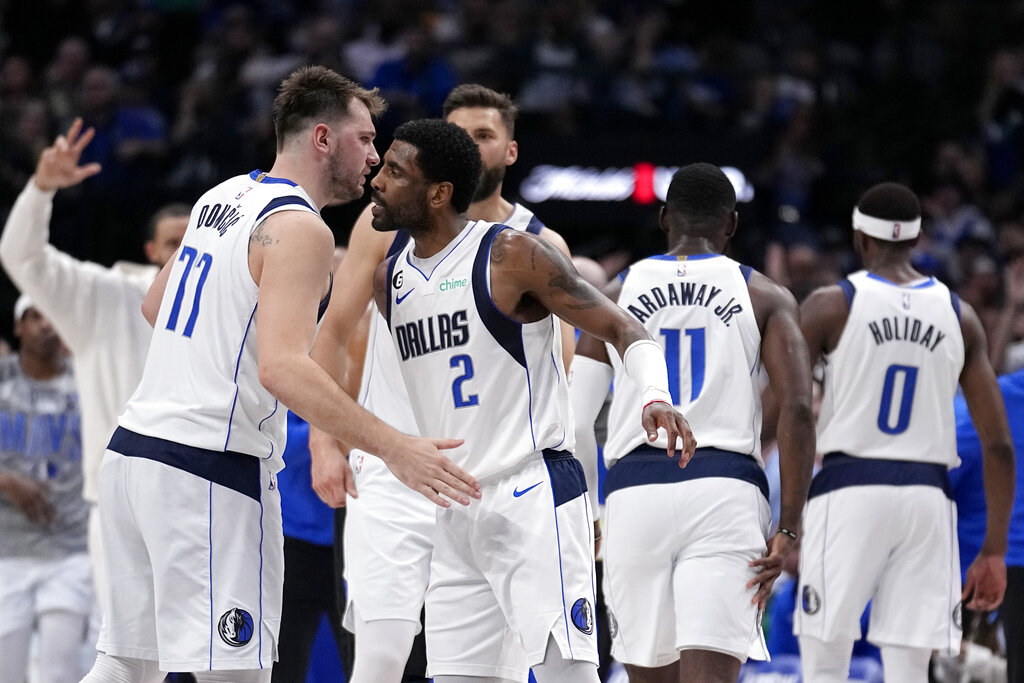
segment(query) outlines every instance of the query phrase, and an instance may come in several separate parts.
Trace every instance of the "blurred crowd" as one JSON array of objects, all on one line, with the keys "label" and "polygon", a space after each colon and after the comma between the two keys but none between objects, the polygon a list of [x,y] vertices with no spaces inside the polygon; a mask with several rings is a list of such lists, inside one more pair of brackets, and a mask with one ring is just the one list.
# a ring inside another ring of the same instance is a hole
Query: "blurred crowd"
[{"label": "blurred crowd", "polygon": [[[798,296],[850,269],[849,210],[859,191],[880,179],[904,180],[925,200],[926,235],[917,252],[918,265],[950,283],[981,312],[991,337],[993,361],[1002,372],[1024,365],[1024,265],[1024,30],[1024,1],[878,0],[862,3],[767,0],[646,0],[624,3],[607,0],[112,0],[39,0],[29,3],[0,0],[0,220],[29,177],[39,151],[78,114],[98,132],[83,161],[100,161],[105,170],[79,187],[58,196],[52,226],[55,246],[93,261],[136,260],[146,218],[168,200],[191,202],[204,189],[225,177],[267,164],[274,152],[269,112],[276,84],[298,64],[319,62],[382,90],[392,106],[379,125],[383,146],[396,124],[413,117],[439,115],[444,97],[457,82],[480,82],[514,96],[523,112],[516,137],[528,141],[531,134],[562,134],[568,147],[580,138],[609,139],[622,132],[740,140],[758,161],[749,174],[759,198],[746,209],[736,255],[788,284]],[[633,257],[640,256],[629,225],[609,243]],[[343,243],[351,213],[334,227]],[[4,291],[2,304],[13,302],[13,291]]]}]

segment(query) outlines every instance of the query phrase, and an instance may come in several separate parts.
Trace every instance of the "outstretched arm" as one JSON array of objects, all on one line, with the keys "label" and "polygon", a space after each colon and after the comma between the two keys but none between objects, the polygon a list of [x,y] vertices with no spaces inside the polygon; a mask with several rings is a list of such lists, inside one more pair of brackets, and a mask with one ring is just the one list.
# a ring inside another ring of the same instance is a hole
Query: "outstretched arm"
[{"label": "outstretched arm", "polygon": [[492,295],[498,308],[511,317],[524,321],[537,320],[549,312],[596,338],[613,345],[622,358],[626,374],[640,387],[643,398],[642,423],[650,441],[657,438],[659,429],[665,429],[668,436],[668,454],[673,456],[678,440],[682,441],[680,465],[685,466],[697,446],[685,418],[672,407],[667,384],[667,370],[661,348],[638,322],[581,277],[567,258],[550,244],[530,234],[506,230],[496,235],[491,253]]},{"label": "outstretched arm", "polygon": [[[352,230],[346,255],[336,269],[334,279],[336,287],[309,356],[338,383],[344,387],[350,368],[347,350],[371,299],[373,274],[376,267],[384,258],[393,238],[393,233],[379,233],[372,228],[370,209],[368,205],[356,220]],[[330,506],[337,507],[344,505],[347,493],[353,490],[347,458],[349,446],[341,443],[333,436],[311,425],[309,440],[312,464],[312,484],[319,497]]]},{"label": "outstretched arm", "polygon": [[[779,412],[777,436],[779,448],[781,483],[781,509],[779,527],[799,536],[801,527],[801,515],[806,500],[812,472],[815,449],[815,427],[812,406],[812,390],[811,367],[807,346],[799,325],[799,310],[793,295],[759,273],[753,273],[749,287],[752,302],[762,333],[761,356],[770,380]],[[770,539],[765,557],[752,562],[751,566],[759,568],[757,575],[747,587],[759,586],[753,601],[764,609],[775,581],[781,572],[786,559],[795,547],[796,539],[781,531]]]},{"label": "outstretched arm", "polygon": [[259,286],[257,330],[260,381],[275,397],[312,425],[347,443],[378,455],[400,479],[439,505],[450,506],[442,495],[467,505],[470,496],[479,497],[479,485],[470,475],[453,464],[439,451],[462,444],[459,440],[413,438],[401,434],[360,407],[325,370],[308,355],[316,334],[317,306],[332,266],[333,236],[319,218],[309,212],[285,211],[271,216],[260,225],[261,242],[251,247],[250,263]]},{"label": "outstretched arm", "polygon": [[960,380],[969,411],[981,442],[983,461],[983,473],[987,513],[986,535],[978,556],[968,569],[963,589],[963,595],[969,609],[992,610],[1001,604],[1006,586],[1005,557],[1010,516],[1013,503],[1015,479],[1013,446],[1002,396],[993,370],[988,358],[984,331],[974,309],[962,302],[962,329],[965,347],[965,360]]}]

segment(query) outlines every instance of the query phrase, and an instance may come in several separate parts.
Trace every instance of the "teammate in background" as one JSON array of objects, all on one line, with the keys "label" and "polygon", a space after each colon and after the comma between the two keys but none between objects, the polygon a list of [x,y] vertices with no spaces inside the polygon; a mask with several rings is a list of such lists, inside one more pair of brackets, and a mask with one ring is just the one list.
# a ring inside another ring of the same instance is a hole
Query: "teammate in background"
[{"label": "teammate in background", "polygon": [[693,454],[693,438],[684,418],[670,407],[663,354],[641,326],[579,277],[567,258],[547,241],[500,224],[467,220],[466,213],[479,179],[481,162],[477,147],[462,128],[441,120],[420,120],[401,125],[372,184],[373,228],[380,231],[409,230],[410,243],[378,267],[374,275],[374,297],[391,331],[416,420],[421,429],[436,425],[463,434],[466,442],[451,454],[481,481],[481,499],[455,514],[438,514],[426,601],[428,670],[436,682],[519,680],[527,673],[519,661],[509,659],[510,643],[522,647],[539,683],[597,681],[597,654],[594,630],[594,568],[592,518],[582,468],[572,455],[573,432],[565,370],[560,362],[561,338],[556,316],[613,344],[643,391],[637,410],[650,440],[666,428],[670,454],[681,437],[684,462]]},{"label": "teammate in background", "polygon": [[[357,634],[354,683],[397,683],[405,670],[407,679],[424,676],[423,665],[416,667],[409,654],[420,627],[421,611],[428,582],[435,521],[435,509],[395,479],[380,459],[361,451],[353,451],[346,462],[343,446],[312,429],[311,448],[314,459],[314,486],[325,502],[335,506],[345,505],[348,492],[347,512],[335,519],[344,519],[345,626]],[[524,206],[507,201],[501,194],[505,169],[517,159],[518,147],[514,139],[515,106],[509,97],[479,85],[465,84],[453,89],[443,107],[448,120],[466,129],[477,144],[483,161],[482,180],[466,213],[471,219],[498,222],[539,235],[568,255],[564,239],[546,227]],[[346,257],[336,274],[337,281],[347,283],[346,296],[333,299],[312,354],[340,382],[348,372],[343,350],[357,342],[352,337],[371,298],[372,274],[379,263],[405,245],[408,234],[373,231],[369,206],[354,225]],[[406,434],[417,431],[388,330],[375,308],[370,321],[368,346],[359,399],[368,410]],[[573,330],[563,325],[563,361],[567,368],[572,356]]]},{"label": "teammate in background", "polygon": [[[960,652],[962,600],[972,609],[991,610],[1001,604],[1006,584],[1005,554],[1014,480],[1013,454],[1003,401],[986,352],[985,335],[975,311],[934,278],[923,276],[911,267],[910,254],[920,232],[920,204],[915,194],[902,184],[882,183],[866,191],[853,212],[854,244],[865,268],[837,284],[816,290],[801,306],[801,326],[814,361],[824,359],[824,395],[818,425],[818,449],[825,454],[823,468],[811,483],[800,562],[800,600],[794,617],[806,683],[845,681],[861,612],[872,599],[868,640],[880,647],[886,681],[926,682],[931,650]],[[969,569],[962,593],[948,470],[957,463],[953,398],[959,381],[982,442],[988,526],[980,553]]]},{"label": "teammate in background", "polygon": [[[577,452],[582,461],[595,458],[594,423],[614,374],[614,389],[604,452],[607,465],[603,589],[612,621],[612,652],[634,683],[735,681],[746,658],[768,659],[760,627],[761,612],[798,534],[814,456],[811,372],[793,295],[770,279],[722,254],[738,223],[734,187],[718,167],[702,162],[681,168],[673,177],[658,221],[670,244],[668,253],[636,262],[604,290],[663,344],[673,403],[689,420],[699,447],[685,469],[664,457],[664,441],[651,445],[634,416],[641,391],[597,338],[581,335],[571,378],[571,391],[577,422]],[[772,522],[760,445],[761,413],[759,373],[762,362],[781,405],[779,435],[782,476],[782,506],[779,531],[766,542]]]},{"label": "teammate in background", "polygon": [[479,492],[476,481],[438,452],[461,442],[406,437],[365,412],[307,355],[331,289],[333,236],[318,213],[330,201],[348,201],[361,196],[365,177],[377,162],[372,117],[385,107],[379,96],[323,67],[306,67],[285,78],[273,107],[278,147],[273,169],[232,178],[206,192],[195,205],[179,255],[161,271],[142,305],[155,329],[141,383],[125,408],[101,466],[101,522],[111,583],[118,586],[100,632],[99,655],[87,682],[157,681],[160,669],[194,670],[199,681],[269,682],[280,620],[283,563],[280,501],[275,479],[284,445],[285,406],[336,437],[380,453],[398,477],[439,504],[450,505],[441,495],[465,504]]},{"label": "teammate in background", "polygon": [[140,379],[153,329],[140,313],[141,302],[161,267],[172,258],[188,226],[189,206],[174,203],[158,210],[150,221],[144,249],[151,266],[120,262],[109,268],[75,259],[48,244],[50,218],[55,191],[73,186],[101,171],[99,164],[79,165],[80,156],[93,137],[93,129],[82,130],[82,119],[76,119],[67,132],[42,152],[34,174],[12,208],[0,239],[0,260],[11,279],[47,318],[71,351],[81,405],[84,496],[90,505],[89,547],[99,605],[105,610],[109,590],[105,583],[98,520],[98,474],[103,453],[121,411]]},{"label": "teammate in background", "polygon": [[94,602],[89,559],[86,548],[88,505],[82,497],[82,460],[78,402],[74,377],[55,329],[23,293],[15,305],[15,334],[20,340],[19,353],[0,360],[0,550],[0,682],[17,683],[27,681],[33,633],[38,636],[37,664],[41,683],[72,683],[81,677],[80,659]]}]

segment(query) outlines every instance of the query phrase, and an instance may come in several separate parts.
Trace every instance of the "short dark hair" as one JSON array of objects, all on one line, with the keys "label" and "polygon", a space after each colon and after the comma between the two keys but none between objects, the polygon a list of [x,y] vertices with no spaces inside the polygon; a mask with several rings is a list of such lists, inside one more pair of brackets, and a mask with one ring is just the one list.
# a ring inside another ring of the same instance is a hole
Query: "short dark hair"
[{"label": "short dark hair", "polygon": [[873,186],[863,194],[858,202],[857,207],[863,214],[876,218],[897,221],[910,221],[921,217],[921,206],[917,195],[908,187],[902,184],[893,182],[885,182]]},{"label": "short dark hair", "polygon": [[146,242],[156,239],[156,230],[159,223],[167,218],[189,217],[191,213],[191,207],[187,204],[178,202],[165,205],[157,210],[148,221],[146,231]]},{"label": "short dark hair", "polygon": [[417,148],[416,162],[426,178],[432,182],[450,182],[453,187],[451,202],[458,213],[464,213],[471,203],[481,176],[482,162],[478,147],[467,132],[460,127],[441,119],[419,119],[402,124],[395,130],[394,139],[408,143]]},{"label": "short dark hair", "polygon": [[273,117],[278,151],[282,150],[288,137],[304,128],[313,118],[334,119],[343,119],[349,115],[349,107],[354,98],[364,103],[372,116],[377,117],[385,110],[387,105],[376,88],[369,90],[349,79],[324,66],[306,66],[295,71],[283,81],[273,105]]},{"label": "short dark hair", "polygon": [[507,130],[510,139],[514,137],[515,121],[518,115],[518,109],[509,95],[495,91],[483,85],[470,83],[459,85],[450,92],[443,105],[443,115],[445,119],[456,109],[475,107],[490,108],[497,110]]},{"label": "short dark hair", "polygon": [[673,176],[666,195],[666,205],[669,212],[677,214],[690,223],[696,225],[723,219],[734,211],[736,206],[736,194],[733,184],[719,167],[708,163],[695,163],[680,168]]}]

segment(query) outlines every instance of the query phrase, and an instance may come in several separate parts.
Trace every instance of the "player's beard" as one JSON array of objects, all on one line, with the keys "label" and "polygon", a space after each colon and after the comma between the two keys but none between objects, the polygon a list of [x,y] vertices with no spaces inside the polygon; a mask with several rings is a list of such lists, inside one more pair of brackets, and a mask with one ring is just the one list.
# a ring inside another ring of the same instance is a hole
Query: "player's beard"
[{"label": "player's beard", "polygon": [[364,193],[364,188],[366,177],[360,174],[354,177],[346,175],[342,161],[338,158],[338,163],[329,165],[329,184],[331,196],[343,203],[362,197]]},{"label": "player's beard", "polygon": [[483,200],[493,195],[500,187],[505,176],[506,166],[502,163],[492,167],[485,167],[482,173],[481,178],[473,198],[474,202]]}]

